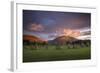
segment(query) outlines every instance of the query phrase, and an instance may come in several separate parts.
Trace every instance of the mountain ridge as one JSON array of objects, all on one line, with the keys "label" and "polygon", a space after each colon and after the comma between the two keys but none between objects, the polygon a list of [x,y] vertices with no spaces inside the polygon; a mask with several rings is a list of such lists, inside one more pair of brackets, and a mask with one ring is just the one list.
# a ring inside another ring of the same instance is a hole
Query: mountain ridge
[{"label": "mountain ridge", "polygon": [[47,41],[43,40],[40,38],[36,36],[32,35],[23,35],[23,40],[26,41],[34,42],[38,42],[43,43],[41,42],[45,42]]}]

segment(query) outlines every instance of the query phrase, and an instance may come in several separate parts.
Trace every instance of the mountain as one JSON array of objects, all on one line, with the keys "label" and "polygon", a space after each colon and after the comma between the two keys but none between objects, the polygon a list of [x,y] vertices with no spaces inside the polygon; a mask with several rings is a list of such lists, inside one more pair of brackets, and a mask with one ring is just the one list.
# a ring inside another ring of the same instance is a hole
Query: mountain
[{"label": "mountain", "polygon": [[35,36],[31,35],[23,35],[23,41],[26,42],[24,41],[33,42],[39,42],[37,43],[47,42]]},{"label": "mountain", "polygon": [[73,42],[79,40],[73,37],[67,36],[60,36],[58,37],[53,40],[49,41],[49,43],[54,44],[66,44],[68,42]]}]

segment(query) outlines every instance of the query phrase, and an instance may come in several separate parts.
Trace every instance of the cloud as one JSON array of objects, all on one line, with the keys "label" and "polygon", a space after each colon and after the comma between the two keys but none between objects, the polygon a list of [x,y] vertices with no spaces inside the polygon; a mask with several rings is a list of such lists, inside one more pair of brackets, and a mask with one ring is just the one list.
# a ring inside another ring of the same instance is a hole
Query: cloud
[{"label": "cloud", "polygon": [[30,25],[28,28],[30,31],[34,31],[39,32],[44,30],[44,27],[40,24],[33,23],[31,24]]},{"label": "cloud", "polygon": [[78,31],[70,29],[63,29],[63,35],[74,37],[76,37],[80,36],[80,31]]},{"label": "cloud", "polygon": [[62,28],[59,29],[55,32],[60,36],[67,36],[76,37],[80,36],[80,31],[71,29],[64,28],[60,29]]},{"label": "cloud", "polygon": [[54,38],[58,36],[58,34],[56,33],[51,33],[53,34],[49,34],[48,37],[49,38]]},{"label": "cloud", "polygon": [[83,35],[85,36],[81,36],[77,37],[77,39],[86,40],[90,40],[91,39],[91,35]]},{"label": "cloud", "polygon": [[81,36],[77,37],[77,39],[86,40],[90,40],[91,38],[91,29],[89,28],[82,28],[84,29],[79,29],[80,33],[80,35]]},{"label": "cloud", "polygon": [[62,28],[58,28],[54,33],[48,35],[48,38],[55,38],[61,36],[66,36],[75,37],[79,37],[80,35],[80,31],[69,29]]},{"label": "cloud", "polygon": [[80,33],[80,35],[91,35],[91,29],[89,28],[82,28],[84,29],[79,29]]}]

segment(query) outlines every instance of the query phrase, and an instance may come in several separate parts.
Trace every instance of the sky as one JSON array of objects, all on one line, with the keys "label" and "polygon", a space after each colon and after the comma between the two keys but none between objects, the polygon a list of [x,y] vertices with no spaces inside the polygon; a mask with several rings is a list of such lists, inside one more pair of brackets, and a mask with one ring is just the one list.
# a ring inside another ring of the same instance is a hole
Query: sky
[{"label": "sky", "polygon": [[57,37],[60,36],[70,36],[72,37],[84,39],[84,37],[87,38],[84,36],[88,36],[88,38],[90,38],[91,30],[90,31],[91,23],[91,14],[89,13],[84,13],[68,12],[60,12],[56,11],[58,12],[54,11],[44,11],[28,10],[23,10],[23,34],[25,34],[37,36],[42,39],[47,40],[52,40]]}]

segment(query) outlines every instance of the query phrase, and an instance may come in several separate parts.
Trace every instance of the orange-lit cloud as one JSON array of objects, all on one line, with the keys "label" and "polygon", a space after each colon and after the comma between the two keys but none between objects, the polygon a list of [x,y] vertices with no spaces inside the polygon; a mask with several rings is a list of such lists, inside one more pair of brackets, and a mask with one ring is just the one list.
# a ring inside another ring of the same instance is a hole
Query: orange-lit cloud
[{"label": "orange-lit cloud", "polygon": [[63,29],[63,35],[67,36],[76,37],[80,36],[80,32],[75,30],[67,29]]},{"label": "orange-lit cloud", "polygon": [[59,36],[65,36],[76,37],[80,36],[80,31],[69,29],[60,29],[57,31],[55,32],[59,34]]},{"label": "orange-lit cloud", "polygon": [[50,38],[54,38],[60,36],[68,36],[77,38],[78,37],[81,35],[81,32],[77,30],[68,29],[64,29],[63,27],[63,29],[59,28],[60,29],[56,30],[57,31],[53,34],[49,35]]},{"label": "orange-lit cloud", "polygon": [[29,30],[34,31],[43,31],[44,29],[44,27],[40,24],[36,24],[34,23],[29,26]]}]

